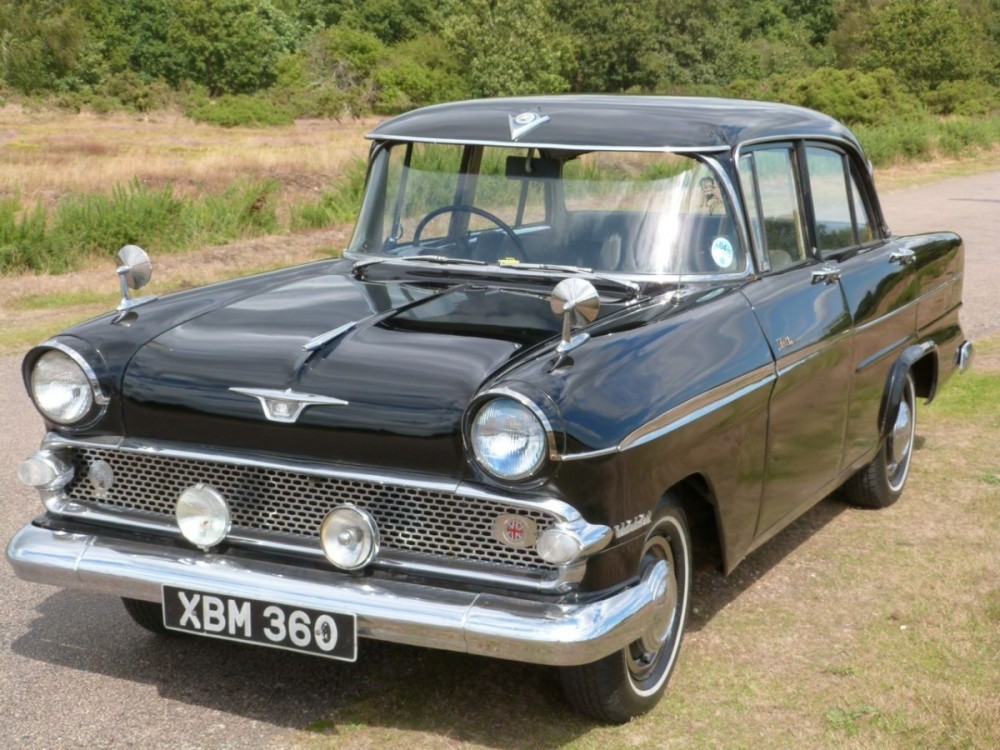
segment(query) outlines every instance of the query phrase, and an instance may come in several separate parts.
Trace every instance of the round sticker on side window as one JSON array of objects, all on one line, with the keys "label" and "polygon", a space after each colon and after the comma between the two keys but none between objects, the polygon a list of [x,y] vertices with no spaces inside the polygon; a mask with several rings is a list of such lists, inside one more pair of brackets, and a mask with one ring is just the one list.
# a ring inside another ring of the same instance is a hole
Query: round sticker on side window
[{"label": "round sticker on side window", "polygon": [[732,244],[726,237],[718,237],[713,240],[711,247],[711,255],[714,262],[720,269],[729,270],[735,265],[735,252]]}]

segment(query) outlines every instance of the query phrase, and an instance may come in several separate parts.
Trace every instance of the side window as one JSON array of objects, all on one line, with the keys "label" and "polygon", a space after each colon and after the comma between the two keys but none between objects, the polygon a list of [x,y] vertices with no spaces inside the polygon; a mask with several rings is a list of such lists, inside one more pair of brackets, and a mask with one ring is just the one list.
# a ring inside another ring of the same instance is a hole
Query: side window
[{"label": "side window", "polygon": [[790,146],[757,149],[740,159],[740,179],[747,202],[755,238],[767,256],[772,270],[779,270],[806,260],[807,256],[806,245],[793,151]]},{"label": "side window", "polygon": [[817,248],[822,254],[857,244],[852,217],[853,203],[849,190],[843,153],[826,148],[808,146],[805,151],[814,212]]},{"label": "side window", "polygon": [[822,146],[807,146],[806,155],[816,226],[817,249],[824,255],[841,249],[873,241],[876,235],[871,218],[871,212],[856,169],[843,152]]},{"label": "side window", "polygon": [[862,244],[873,241],[875,237],[871,216],[864,198],[864,193],[860,190],[856,172],[852,166],[849,177],[854,209],[854,215],[858,238],[858,242]]}]

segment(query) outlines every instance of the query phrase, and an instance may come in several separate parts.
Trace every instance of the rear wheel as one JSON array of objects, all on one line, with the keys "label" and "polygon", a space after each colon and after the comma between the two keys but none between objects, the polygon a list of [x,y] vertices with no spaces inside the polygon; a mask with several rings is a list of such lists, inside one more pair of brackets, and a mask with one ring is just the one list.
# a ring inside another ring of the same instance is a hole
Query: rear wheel
[{"label": "rear wheel", "polygon": [[916,403],[915,390],[912,374],[907,373],[898,412],[892,429],[884,441],[875,459],[849,479],[843,486],[844,495],[848,503],[859,507],[875,509],[887,507],[896,502],[901,495],[909,472],[916,432]]},{"label": "rear wheel", "polygon": [[561,668],[562,683],[568,700],[576,710],[605,722],[622,723],[653,708],[662,696],[677,659],[687,615],[691,564],[691,545],[687,522],[683,509],[673,503],[662,512],[646,540],[640,565],[640,576],[651,566],[663,561],[667,564],[668,573],[666,582],[656,602],[657,613],[642,637],[620,650],[591,664]]},{"label": "rear wheel", "polygon": [[145,629],[158,635],[170,635],[173,633],[164,627],[162,605],[158,603],[128,598],[122,598],[123,605],[133,621]]}]

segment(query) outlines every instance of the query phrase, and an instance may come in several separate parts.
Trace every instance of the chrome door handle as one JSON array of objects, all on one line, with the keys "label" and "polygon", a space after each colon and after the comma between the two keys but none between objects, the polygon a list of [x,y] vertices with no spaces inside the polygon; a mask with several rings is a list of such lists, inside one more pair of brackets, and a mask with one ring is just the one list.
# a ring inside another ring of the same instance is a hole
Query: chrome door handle
[{"label": "chrome door handle", "polygon": [[824,266],[819,269],[812,272],[812,284],[824,283],[829,285],[837,282],[841,277],[841,269],[830,266]]},{"label": "chrome door handle", "polygon": [[891,253],[888,260],[892,263],[898,263],[903,266],[910,265],[916,261],[916,256],[913,250],[905,247]]}]

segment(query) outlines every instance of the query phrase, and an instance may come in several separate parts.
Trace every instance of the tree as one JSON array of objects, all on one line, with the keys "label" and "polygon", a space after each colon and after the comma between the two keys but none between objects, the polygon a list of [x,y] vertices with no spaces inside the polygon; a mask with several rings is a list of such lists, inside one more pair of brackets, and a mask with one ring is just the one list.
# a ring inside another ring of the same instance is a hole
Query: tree
[{"label": "tree", "polygon": [[7,3],[0,10],[0,46],[4,80],[14,88],[28,94],[75,88],[75,77],[88,42],[88,31],[85,20],[77,8],[49,0],[30,0],[22,3]]},{"label": "tree", "polygon": [[445,39],[452,44],[463,64],[472,94],[478,96],[498,96],[561,92],[570,88],[567,76],[572,64],[571,42],[564,35],[551,32],[557,26],[542,0],[468,0],[452,4],[444,30]]},{"label": "tree", "polygon": [[645,0],[623,0],[613,3],[602,0],[551,0],[551,15],[562,21],[573,42],[575,65],[570,79],[573,91],[621,92],[633,89],[651,89],[659,78],[656,53],[658,45],[656,5]]},{"label": "tree", "polygon": [[841,66],[855,64],[863,70],[892,69],[909,88],[918,94],[933,89],[942,82],[973,79],[981,76],[987,67],[982,44],[976,26],[964,18],[953,0],[884,0],[876,4],[858,4],[851,19],[838,31],[836,43]]}]

